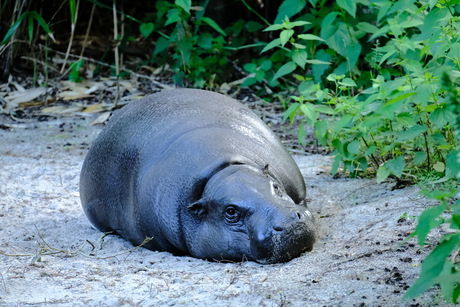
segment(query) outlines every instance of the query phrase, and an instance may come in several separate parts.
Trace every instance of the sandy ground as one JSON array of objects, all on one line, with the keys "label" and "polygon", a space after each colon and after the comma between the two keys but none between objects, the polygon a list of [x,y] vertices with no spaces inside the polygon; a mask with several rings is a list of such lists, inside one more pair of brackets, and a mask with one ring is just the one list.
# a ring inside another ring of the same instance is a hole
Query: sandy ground
[{"label": "sandy ground", "polygon": [[[90,119],[71,119],[26,123],[27,128],[0,130],[0,252],[9,255],[0,255],[0,306],[342,306],[431,306],[442,302],[437,291],[432,291],[415,300],[401,301],[403,295],[418,275],[421,262],[430,248],[420,250],[414,239],[402,244],[407,235],[415,228],[417,217],[429,203],[419,196],[418,189],[414,187],[391,191],[392,183],[376,184],[374,180],[352,179],[333,179],[330,174],[331,159],[323,156],[296,156],[307,183],[309,206],[317,219],[320,235],[314,250],[285,264],[261,265],[253,262],[235,263],[217,263],[186,257],[177,257],[165,252],[155,252],[142,248],[128,252],[134,246],[121,238],[113,235],[102,238],[101,233],[94,229],[85,216],[80,205],[78,190],[79,173],[86,153],[91,143],[100,131],[101,127],[89,126]],[[436,232],[428,238],[434,244],[441,234]]]}]

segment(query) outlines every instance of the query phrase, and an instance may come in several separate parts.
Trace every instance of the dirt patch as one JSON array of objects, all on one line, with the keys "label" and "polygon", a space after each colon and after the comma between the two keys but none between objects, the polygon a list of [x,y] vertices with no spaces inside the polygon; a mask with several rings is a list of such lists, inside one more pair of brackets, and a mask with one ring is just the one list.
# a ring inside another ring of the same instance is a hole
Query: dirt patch
[{"label": "dirt patch", "polygon": [[[253,262],[233,263],[217,263],[186,257],[177,257],[165,252],[154,252],[141,248],[128,252],[133,246],[118,236],[108,236],[101,240],[101,233],[93,228],[82,211],[78,193],[79,174],[86,152],[102,127],[88,126],[92,119],[66,119],[26,124],[27,128],[0,130],[0,251],[9,255],[0,255],[0,306],[30,306],[54,304],[61,306],[83,306],[87,305],[110,306],[238,306],[424,306],[442,303],[438,291],[432,291],[413,301],[401,301],[402,296],[418,275],[421,262],[430,248],[421,251],[414,238],[403,244],[403,241],[416,226],[416,217],[429,205],[427,200],[420,197],[418,188],[412,187],[391,191],[392,182],[376,184],[374,180],[352,179],[333,179],[330,173],[331,159],[324,156],[295,156],[307,183],[309,206],[317,219],[320,235],[314,250],[285,264],[261,265]],[[433,243],[443,234],[434,232],[428,240]]]}]

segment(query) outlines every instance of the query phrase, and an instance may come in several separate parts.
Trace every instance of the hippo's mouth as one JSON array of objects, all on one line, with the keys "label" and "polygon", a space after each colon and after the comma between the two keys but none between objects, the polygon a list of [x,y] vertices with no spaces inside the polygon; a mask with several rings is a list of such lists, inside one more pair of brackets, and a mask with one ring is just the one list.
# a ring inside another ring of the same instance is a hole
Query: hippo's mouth
[{"label": "hippo's mouth", "polygon": [[304,227],[297,227],[286,233],[279,235],[275,235],[264,242],[258,242],[256,249],[253,254],[255,261],[264,264],[282,263],[287,262],[297,257],[303,253],[312,251],[316,238],[314,232],[302,225]]}]

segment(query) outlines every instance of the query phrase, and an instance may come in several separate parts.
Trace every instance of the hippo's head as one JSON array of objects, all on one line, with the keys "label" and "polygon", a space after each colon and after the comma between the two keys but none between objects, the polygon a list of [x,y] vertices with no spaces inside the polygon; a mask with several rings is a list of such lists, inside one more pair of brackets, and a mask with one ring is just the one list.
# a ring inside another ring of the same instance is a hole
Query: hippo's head
[{"label": "hippo's head", "polygon": [[235,261],[250,260],[265,264],[282,262],[286,262],[306,251],[311,250],[315,241],[315,226],[313,216],[307,208],[296,204],[286,193],[283,187],[270,176],[259,169],[246,165],[231,165],[213,175],[206,184],[201,198],[188,207],[188,218],[184,225],[187,244],[190,254],[195,257],[213,260],[228,260]]}]

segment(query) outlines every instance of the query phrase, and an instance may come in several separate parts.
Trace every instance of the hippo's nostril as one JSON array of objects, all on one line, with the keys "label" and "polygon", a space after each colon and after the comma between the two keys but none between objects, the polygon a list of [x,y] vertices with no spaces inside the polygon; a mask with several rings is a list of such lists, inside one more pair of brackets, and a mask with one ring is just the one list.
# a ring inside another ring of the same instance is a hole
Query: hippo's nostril
[{"label": "hippo's nostril", "polygon": [[303,217],[303,215],[299,212],[292,212],[292,218],[294,219],[298,218],[296,219],[302,219]]},{"label": "hippo's nostril", "polygon": [[274,230],[277,231],[282,231],[285,229],[282,227],[278,226],[274,226]]}]

